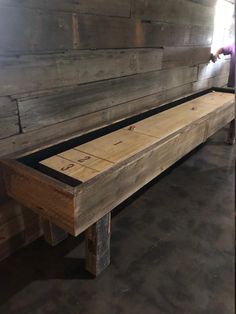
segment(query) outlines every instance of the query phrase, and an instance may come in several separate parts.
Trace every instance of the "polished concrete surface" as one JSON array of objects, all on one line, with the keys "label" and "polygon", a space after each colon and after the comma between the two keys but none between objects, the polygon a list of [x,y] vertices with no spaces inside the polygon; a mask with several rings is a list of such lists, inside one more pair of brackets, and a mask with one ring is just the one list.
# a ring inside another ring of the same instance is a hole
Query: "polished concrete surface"
[{"label": "polished concrete surface", "polygon": [[234,147],[225,144],[226,131],[224,129],[191,155],[140,192],[117,209],[112,220],[111,265],[102,275],[95,279],[83,270],[83,255],[84,245],[83,238],[70,238],[55,248],[51,248],[41,239],[0,263],[0,313],[6,314],[11,313],[23,314],[27,313],[114,314],[234,314],[234,164],[235,160]]}]

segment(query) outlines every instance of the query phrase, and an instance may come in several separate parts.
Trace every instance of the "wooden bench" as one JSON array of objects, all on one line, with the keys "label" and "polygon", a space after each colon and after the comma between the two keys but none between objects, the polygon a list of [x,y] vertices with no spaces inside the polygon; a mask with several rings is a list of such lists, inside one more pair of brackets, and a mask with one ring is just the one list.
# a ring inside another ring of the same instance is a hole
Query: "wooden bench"
[{"label": "wooden bench", "polygon": [[1,164],[6,188],[8,195],[27,207],[32,209],[44,219],[44,231],[46,240],[54,246],[66,237],[67,233],[77,236],[86,230],[86,269],[96,276],[110,264],[110,228],[111,212],[115,207],[203,142],[209,137],[230,122],[229,142],[233,143],[235,138],[235,115],[234,94],[221,91],[212,90],[170,109],[161,112],[84,143],[66,149],[61,148],[55,153],[39,158],[36,167],[18,160],[2,160]]}]

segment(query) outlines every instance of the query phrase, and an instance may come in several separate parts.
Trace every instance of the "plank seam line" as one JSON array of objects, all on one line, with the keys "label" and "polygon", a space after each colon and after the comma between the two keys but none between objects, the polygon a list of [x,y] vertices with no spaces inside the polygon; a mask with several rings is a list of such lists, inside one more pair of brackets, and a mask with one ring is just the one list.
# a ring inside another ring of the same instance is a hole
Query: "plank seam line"
[{"label": "plank seam line", "polygon": [[158,137],[153,135],[147,134],[144,133],[138,130],[139,131],[135,130],[131,131],[126,129],[123,129],[124,131],[138,133],[151,138],[157,139],[157,140],[161,138]]}]

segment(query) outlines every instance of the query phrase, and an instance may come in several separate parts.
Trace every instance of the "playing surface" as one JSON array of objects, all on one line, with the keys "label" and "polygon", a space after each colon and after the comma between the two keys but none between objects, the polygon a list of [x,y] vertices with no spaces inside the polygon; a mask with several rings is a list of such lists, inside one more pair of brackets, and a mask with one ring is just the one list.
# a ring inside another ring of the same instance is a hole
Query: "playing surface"
[{"label": "playing surface", "polygon": [[140,152],[154,144],[162,143],[176,134],[185,128],[196,123],[215,111],[225,106],[228,102],[233,102],[234,98],[233,94],[217,92],[212,92],[202,96],[171,109],[145,119],[127,127],[123,128],[99,138],[68,150],[42,161],[41,164],[78,180],[84,182],[94,177],[100,173],[112,167],[116,164]]}]

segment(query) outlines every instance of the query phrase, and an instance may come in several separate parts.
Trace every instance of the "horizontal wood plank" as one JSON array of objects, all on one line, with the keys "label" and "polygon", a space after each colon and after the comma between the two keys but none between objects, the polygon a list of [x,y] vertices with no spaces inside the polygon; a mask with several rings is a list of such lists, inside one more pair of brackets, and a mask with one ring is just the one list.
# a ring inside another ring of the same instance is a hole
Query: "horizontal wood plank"
[{"label": "horizontal wood plank", "polygon": [[70,52],[62,54],[36,55],[13,57],[0,57],[0,65],[1,69],[0,76],[0,95],[10,95],[29,92],[68,86],[103,80],[140,73],[159,70],[162,66],[162,61],[163,49],[135,49],[113,50],[86,51]]},{"label": "horizontal wood plank", "polygon": [[40,10],[22,9],[10,7],[5,7],[0,10],[0,52],[4,54],[9,53],[51,51],[62,51],[70,49],[92,49],[115,48],[153,47],[191,45],[210,45],[213,31],[213,26],[202,26],[180,25],[165,23],[146,23],[139,20],[132,19],[116,18],[84,14],[74,14],[58,12],[53,14],[49,12],[45,12]]},{"label": "horizontal wood plank", "polygon": [[[79,180],[85,182],[105,171],[112,168],[116,164],[128,159],[149,147],[178,132],[179,132],[187,126],[193,125],[217,110],[222,108],[224,104],[232,103],[233,99],[233,95],[224,93],[213,92],[168,110],[135,123],[134,126],[124,128],[98,138],[94,140],[78,146],[61,154],[53,156],[48,159],[41,161],[42,164],[57,171]],[[80,152],[85,154],[84,158],[89,159],[93,156],[97,159],[97,163],[102,165],[99,170],[78,161],[81,160]],[[110,163],[105,169],[102,167],[104,160]],[[205,136],[205,128],[201,128],[197,133],[203,132],[202,136]],[[187,148],[183,150],[188,154]]]},{"label": "horizontal wood plank", "polygon": [[184,67],[163,71],[152,72],[145,74],[141,74],[112,80],[112,81],[101,82],[78,87],[74,89],[69,89],[61,93],[56,93],[55,95],[43,97],[18,100],[20,117],[23,132],[27,132],[64,121],[89,114],[93,112],[99,111],[149,95],[162,91],[164,89],[174,88],[195,81],[197,76],[197,67]]},{"label": "horizontal wood plank", "polygon": [[[176,128],[173,134],[159,146],[153,146],[139,154],[137,154],[128,160],[122,162],[113,167],[109,170],[86,182],[82,186],[78,188],[79,194],[77,201],[76,232],[78,234],[84,230],[127,198],[144,185],[150,181],[187,153],[203,142],[210,134],[208,125],[209,121],[223,115],[224,119],[218,119],[217,128],[222,127],[227,124],[234,115],[234,95],[229,95],[230,100],[224,104],[220,104],[219,98],[212,95],[210,107],[212,108],[207,116],[203,112],[207,106],[205,97],[203,103],[196,100],[194,107],[194,111],[191,107],[187,115],[195,115],[199,109],[200,120],[193,122],[192,119],[187,128],[181,130]],[[157,126],[155,136],[162,128],[162,126]],[[177,121],[181,124],[181,118],[183,115],[182,113]],[[96,193],[93,194],[94,186],[97,186]],[[94,197],[90,196],[92,192]],[[137,126],[134,131],[138,129]]]},{"label": "horizontal wood plank", "polygon": [[[105,136],[79,146],[75,148],[79,152],[96,157],[96,166],[100,163],[99,159],[109,161],[111,166],[100,171],[96,169],[97,174],[83,179],[84,183],[74,189],[62,183],[37,172],[14,161],[1,161],[7,191],[10,196],[16,199],[25,206],[33,209],[38,213],[73,235],[78,235],[132,194],[206,139],[213,131],[218,129],[232,120],[235,114],[234,109],[234,95],[225,93],[213,92],[197,98],[178,106],[138,122],[132,128],[128,127],[116,131]],[[81,155],[72,155],[70,151],[63,159],[80,167],[85,167],[81,161]],[[68,176],[77,176],[77,170],[75,174],[70,166]],[[92,169],[92,164],[87,164],[85,168]],[[122,182],[122,185],[117,184],[117,180]],[[63,172],[63,169],[56,169]],[[105,138],[109,138],[108,143]],[[58,158],[63,156],[54,156]],[[50,167],[53,167],[51,162]]]},{"label": "horizontal wood plank", "polygon": [[73,220],[74,214],[73,210],[74,206],[74,197],[73,188],[53,179],[15,161],[11,160],[7,161],[5,160],[0,162],[1,166],[3,169],[3,175],[7,193],[11,198],[16,199],[24,206],[33,210],[37,213],[50,220],[55,221],[56,224],[69,232],[73,235]]},{"label": "horizontal wood plank", "polygon": [[146,20],[179,24],[204,25],[212,25],[214,18],[214,7],[207,7],[200,4],[184,0],[145,0],[147,1],[139,0],[134,0],[133,5],[132,12],[133,16]]},{"label": "horizontal wood plank", "polygon": [[83,116],[54,125],[37,130],[11,137],[0,141],[1,148],[0,155],[2,157],[11,157],[16,158],[16,156],[21,156],[27,152],[30,152],[44,148],[78,136],[84,134],[115,122],[116,121],[124,119],[159,106],[165,103],[191,93],[192,88],[192,84],[188,84],[157,93],[156,93],[134,100],[103,110],[99,111]]},{"label": "horizontal wood plank", "polygon": [[6,138],[10,136],[14,135],[20,132],[18,112],[17,105],[16,101],[12,100],[8,97],[0,97],[0,139]]},{"label": "horizontal wood plank", "polygon": [[208,47],[164,47],[163,62],[163,68],[169,68],[183,66],[190,66],[197,65],[203,63],[208,63],[210,59],[210,55],[211,47],[206,46]]},{"label": "horizontal wood plank", "polygon": [[0,5],[2,7],[6,6],[23,8],[39,9],[68,12],[93,14],[113,16],[128,17],[130,16],[130,9],[131,5],[129,0],[88,0],[49,0],[51,1],[43,0],[40,1],[36,0],[25,0],[21,1],[17,0],[1,0]]}]

